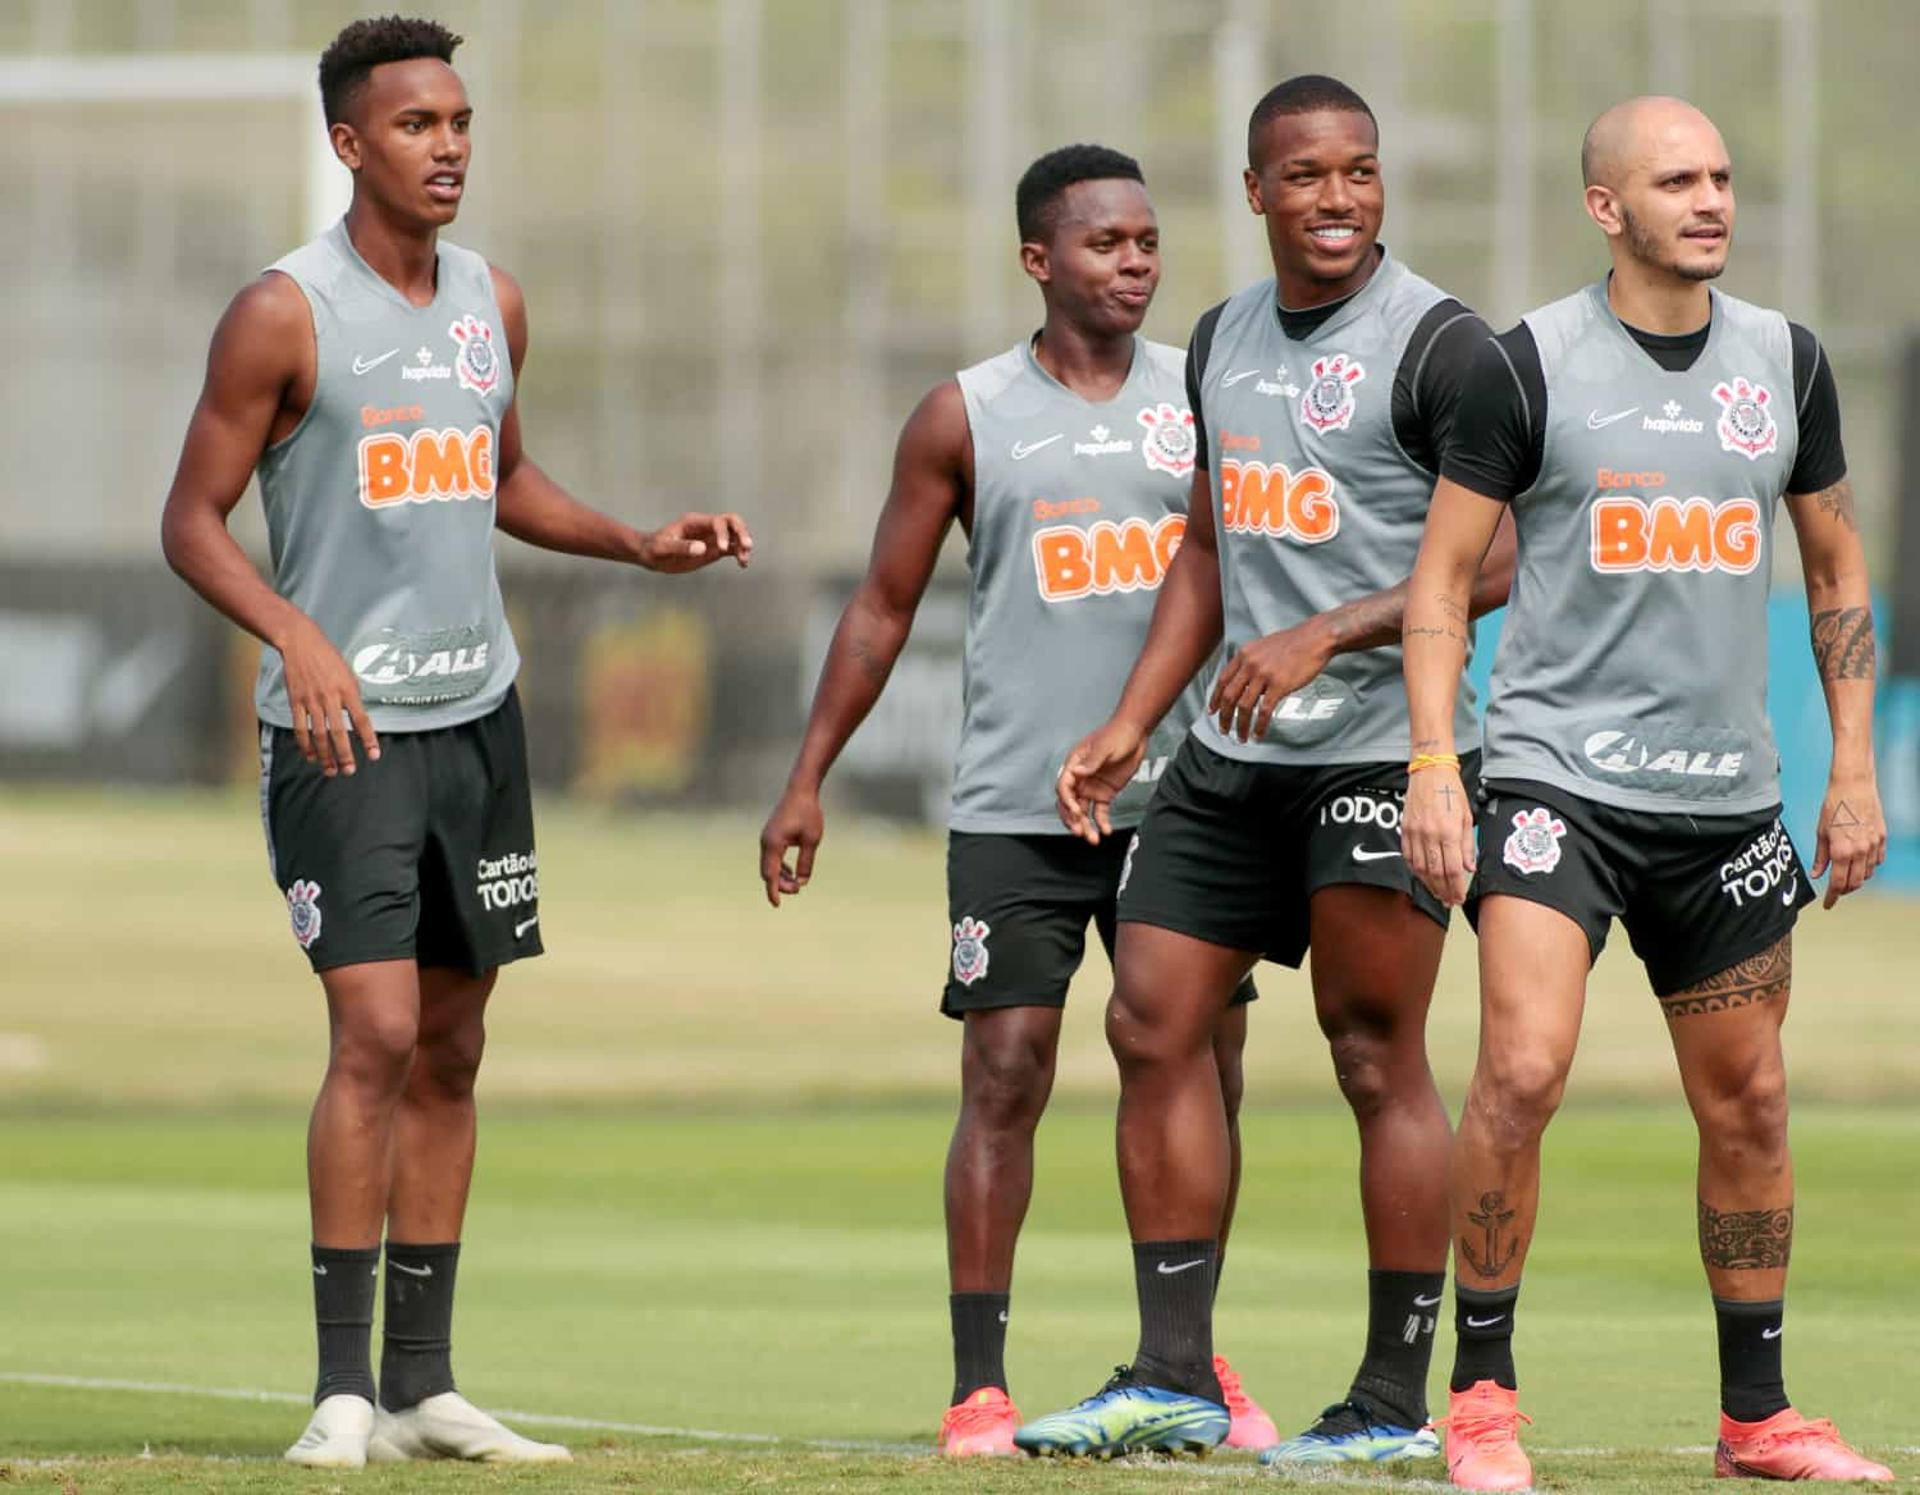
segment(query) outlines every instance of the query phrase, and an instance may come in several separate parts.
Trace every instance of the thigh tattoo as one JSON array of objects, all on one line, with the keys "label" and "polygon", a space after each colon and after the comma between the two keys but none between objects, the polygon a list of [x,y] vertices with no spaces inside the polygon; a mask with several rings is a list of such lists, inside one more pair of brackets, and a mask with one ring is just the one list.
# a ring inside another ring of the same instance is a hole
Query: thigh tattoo
[{"label": "thigh tattoo", "polygon": [[1787,935],[1765,951],[1737,963],[1695,985],[1659,998],[1664,1014],[1670,1020],[1784,999],[1791,986],[1791,936]]}]

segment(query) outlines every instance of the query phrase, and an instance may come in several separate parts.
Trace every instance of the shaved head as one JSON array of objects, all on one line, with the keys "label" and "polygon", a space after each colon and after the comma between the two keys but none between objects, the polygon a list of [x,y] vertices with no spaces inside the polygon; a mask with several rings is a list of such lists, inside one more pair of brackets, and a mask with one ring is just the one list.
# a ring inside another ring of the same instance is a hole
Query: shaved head
[{"label": "shaved head", "polygon": [[1581,154],[1583,186],[1605,186],[1617,191],[1636,166],[1642,166],[1674,145],[1697,139],[1703,131],[1723,158],[1726,150],[1712,121],[1693,105],[1676,97],[1651,95],[1629,99],[1606,110],[1590,126],[1583,140]]}]

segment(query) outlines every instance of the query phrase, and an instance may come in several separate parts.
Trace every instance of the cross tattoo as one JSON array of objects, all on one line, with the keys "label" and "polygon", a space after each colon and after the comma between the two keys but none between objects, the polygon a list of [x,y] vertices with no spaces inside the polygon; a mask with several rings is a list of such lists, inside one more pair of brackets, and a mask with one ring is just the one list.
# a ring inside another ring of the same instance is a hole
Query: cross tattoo
[{"label": "cross tattoo", "polygon": [[1449,784],[1442,784],[1439,791],[1450,811],[1452,800],[1455,797],[1453,787]]}]

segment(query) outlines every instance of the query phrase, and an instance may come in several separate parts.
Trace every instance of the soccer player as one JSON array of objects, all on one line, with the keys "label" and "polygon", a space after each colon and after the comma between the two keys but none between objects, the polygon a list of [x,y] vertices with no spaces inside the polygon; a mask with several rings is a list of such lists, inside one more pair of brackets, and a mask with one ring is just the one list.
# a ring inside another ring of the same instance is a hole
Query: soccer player
[{"label": "soccer player", "polygon": [[[940,1010],[962,1022],[961,1105],[945,1175],[955,1381],[939,1444],[948,1454],[1009,1453],[1020,1417],[1008,1395],[1004,1356],[1015,1243],[1031,1197],[1034,1131],[1050,1094],[1063,1007],[1091,921],[1111,951],[1115,890],[1125,876],[1122,847],[1088,845],[1066,834],[1052,808],[1061,748],[1116,692],[1146,632],[1156,590],[1181,540],[1195,443],[1177,352],[1138,336],[1160,277],[1159,229],[1137,162],[1114,150],[1078,144],[1042,156],[1023,174],[1015,197],[1023,267],[1039,288],[1046,315],[1038,334],[932,388],[903,427],[867,573],[834,633],[789,784],[762,832],[760,872],[771,904],[809,882],[825,825],[818,795],[828,769],[883,690],[950,527],[957,521],[969,538],[970,602],[965,661],[965,716],[954,779],[948,866],[951,961]],[[1207,1038],[1215,1115],[1237,1177],[1237,1124],[1248,983],[1216,1014]],[[1111,812],[1124,825],[1137,820],[1173,738],[1165,738]],[[1277,1435],[1223,1362],[1245,1442],[1256,1447]],[[1231,1183],[1208,1226],[1224,1233],[1232,1204]],[[1186,720],[1201,708],[1197,691],[1186,702]]]},{"label": "soccer player", "polygon": [[[1791,986],[1791,931],[1812,883],[1779,819],[1778,759],[1766,713],[1767,615],[1776,506],[1784,495],[1805,567],[1814,646],[1835,742],[1812,875],[1831,870],[1826,907],[1870,877],[1886,843],[1870,742],[1875,656],[1867,570],[1854,518],[1833,376],[1813,335],[1779,314],[1711,290],[1727,261],[1736,208],[1728,152],[1712,122],[1677,98],[1639,98],[1609,109],[1588,131],[1581,154],[1586,206],[1611,251],[1611,276],[1534,312],[1483,349],[1460,407],[1406,609],[1405,664],[1417,764],[1403,822],[1405,858],[1438,899],[1466,905],[1479,930],[1482,1037],[1451,1165],[1457,1347],[1446,1452],[1454,1485],[1487,1491],[1528,1487],[1532,1469],[1518,1442],[1513,1314],[1537,1212],[1540,1144],[1573,1060],[1589,967],[1618,916],[1660,1002],[1699,1136],[1698,1237],[1718,1327],[1722,1411],[1714,1467],[1720,1476],[1889,1480],[1890,1471],[1853,1453],[1828,1422],[1802,1419],[1783,1391],[1780,1338],[1794,1203],[1780,1034]],[[1478,858],[1451,713],[1466,642],[1458,622],[1480,554],[1510,509],[1521,557],[1487,711]]]},{"label": "soccer player", "polygon": [[[261,724],[262,806],[273,873],[328,1004],[331,1049],[307,1141],[319,1371],[312,1422],[285,1456],[294,1463],[348,1468],[373,1460],[454,1457],[503,1462],[566,1459],[567,1450],[514,1435],[456,1392],[448,1353],[454,1282],[476,1138],[473,1096],[486,1003],[502,964],[540,953],[538,877],[513,641],[492,560],[495,527],[539,547],[680,573],[728,556],[745,566],[752,541],[737,516],[691,514],[646,534],[580,505],[524,454],[514,391],[529,339],[523,293],[508,274],[437,237],[457,214],[470,161],[471,105],[450,60],[461,39],[434,22],[393,17],[349,24],[321,56],[318,78],[332,143],[355,183],[345,218],[240,291],[221,321],[163,517],[166,558],[211,604],[266,644],[255,697]],[[256,468],[268,522],[274,581],[264,581],[225,527]],[[386,1308],[377,1408],[369,1341],[383,1225],[386,1231]]]},{"label": "soccer player", "polygon": [[[1297,968],[1310,950],[1314,1008],[1360,1132],[1362,1205],[1370,1252],[1365,1353],[1347,1393],[1305,1432],[1262,1455],[1276,1464],[1390,1460],[1437,1455],[1424,1389],[1447,1252],[1445,1177],[1450,1127],[1427,1062],[1423,1028],[1449,916],[1407,873],[1397,838],[1409,738],[1397,643],[1404,593],[1465,368],[1489,332],[1479,317],[1395,260],[1377,241],[1385,207],[1376,123],[1364,100],[1339,80],[1310,74],[1279,83],[1255,107],[1249,126],[1248,204],[1265,219],[1274,274],[1204,314],[1192,335],[1186,374],[1200,438],[1186,542],[1163,587],[1146,645],[1110,720],[1071,752],[1058,786],[1062,819],[1097,846],[1113,834],[1112,797],[1133,775],[1154,727],[1224,637],[1231,654],[1216,673],[1207,713],[1182,745],[1131,845],[1107,1030],[1120,1072],[1119,1165],[1133,1244],[1142,1333],[1135,1362],[1086,1403],[1023,1429],[1018,1442],[1036,1452],[1077,1454],[1216,1444],[1225,1425],[1211,1368],[1210,1304],[1179,1265],[1216,1254],[1215,1225],[1232,1178],[1209,1042],[1230,993],[1262,956]],[[1469,606],[1477,614],[1504,601],[1511,557],[1490,559]],[[1450,707],[1463,740],[1475,730],[1472,699],[1462,690]]]}]

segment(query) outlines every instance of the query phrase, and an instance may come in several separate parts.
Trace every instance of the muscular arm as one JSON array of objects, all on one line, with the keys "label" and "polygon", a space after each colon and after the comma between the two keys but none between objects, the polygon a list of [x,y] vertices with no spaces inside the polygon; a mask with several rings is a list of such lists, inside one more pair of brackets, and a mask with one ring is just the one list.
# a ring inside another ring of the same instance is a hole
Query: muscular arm
[{"label": "muscular arm", "polygon": [[1845,478],[1815,493],[1788,494],[1786,503],[1800,549],[1807,588],[1813,650],[1832,725],[1833,751],[1828,794],[1819,819],[1814,875],[1833,867],[1825,906],[1861,885],[1884,857],[1885,827],[1877,791],[1872,734],[1876,655],[1868,571],[1855,518],[1850,481]]},{"label": "muscular arm", "polygon": [[[844,609],[828,648],[802,741],[783,796],[766,825],[761,838],[761,874],[770,903],[777,907],[782,894],[798,893],[810,876],[813,854],[824,831],[817,798],[827,772],[877,701],[906,640],[946,534],[963,509],[972,482],[970,432],[959,384],[949,380],[934,388],[909,417],[897,444],[891,488],[878,521],[866,574]],[[784,862],[789,848],[799,852],[793,869]]]},{"label": "muscular arm", "polygon": [[266,447],[291,433],[313,397],[318,357],[305,295],[286,276],[269,272],[243,290],[230,305],[213,335],[202,392],[194,410],[162,516],[161,543],[168,565],[223,615],[281,653],[293,728],[300,753],[329,775],[356,771],[349,734],[356,731],[369,757],[378,757],[378,743],[353,676],[319,627],[266,581],[232,536],[227,523]]},{"label": "muscular arm", "polygon": [[501,530],[535,547],[562,553],[633,564],[654,570],[685,571],[708,563],[722,554],[732,554],[743,568],[748,562],[753,542],[743,523],[734,515],[689,515],[653,532],[639,530],[578,501],[551,478],[525,453],[518,410],[517,383],[530,342],[525,298],[513,277],[495,266],[491,272],[516,379],[516,397],[502,419],[497,465],[496,524]]},{"label": "muscular arm", "polygon": [[1218,645],[1224,632],[1218,556],[1209,476],[1205,469],[1194,469],[1188,519],[1182,542],[1163,580],[1152,615],[1149,631],[1111,719],[1143,738],[1150,735]]}]

